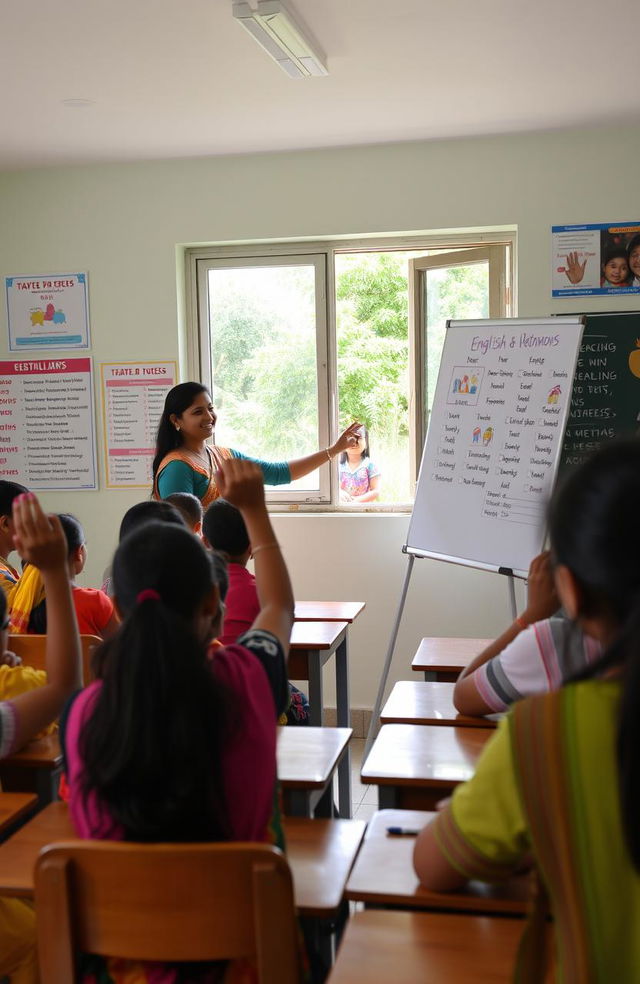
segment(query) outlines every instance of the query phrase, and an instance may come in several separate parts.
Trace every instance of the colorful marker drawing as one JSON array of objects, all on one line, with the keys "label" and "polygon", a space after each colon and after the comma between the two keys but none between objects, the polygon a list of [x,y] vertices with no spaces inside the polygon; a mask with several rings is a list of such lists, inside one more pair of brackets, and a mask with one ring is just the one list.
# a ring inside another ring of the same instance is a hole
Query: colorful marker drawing
[{"label": "colorful marker drawing", "polygon": [[32,326],[44,324],[44,313],[41,309],[37,309],[31,312],[30,317]]},{"label": "colorful marker drawing", "polygon": [[493,438],[494,433],[493,428],[490,426],[485,429],[483,436],[483,445],[486,446],[490,444]]},{"label": "colorful marker drawing", "polygon": [[30,312],[30,318],[32,326],[38,325],[43,326],[45,322],[52,322],[55,324],[66,324],[66,314],[60,309],[56,310],[53,304],[49,303],[44,311],[39,308],[35,309]]},{"label": "colorful marker drawing", "polygon": [[474,395],[477,391],[478,385],[478,379],[477,374],[473,373],[470,379],[470,384],[469,393]]},{"label": "colorful marker drawing", "polygon": [[479,440],[481,433],[481,429],[480,427],[476,427],[473,431],[472,438],[472,443],[476,444],[480,441]]},{"label": "colorful marker drawing", "polygon": [[485,371],[483,367],[452,366],[447,400],[447,404],[473,406],[477,405],[480,396]]},{"label": "colorful marker drawing", "polygon": [[557,404],[559,396],[562,393],[560,385],[557,385],[550,390],[547,399],[547,404]]}]

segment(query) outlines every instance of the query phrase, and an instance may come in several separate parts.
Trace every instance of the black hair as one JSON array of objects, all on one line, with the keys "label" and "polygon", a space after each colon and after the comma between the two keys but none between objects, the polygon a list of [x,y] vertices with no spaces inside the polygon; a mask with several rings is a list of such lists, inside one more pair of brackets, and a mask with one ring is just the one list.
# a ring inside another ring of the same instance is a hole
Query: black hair
[{"label": "black hair", "polygon": [[601,658],[574,679],[586,679],[614,666],[622,667],[623,683],[618,717],[617,760],[622,822],[626,843],[636,870],[640,872],[640,716],[637,709],[640,696],[640,566],[637,559],[640,552],[640,526],[633,521],[640,495],[640,440],[610,443],[571,473],[555,495],[550,508],[549,521],[552,549],[556,564],[565,565],[571,572],[581,592],[580,615],[606,619],[616,627],[616,637]]},{"label": "black hair", "polygon": [[602,261],[603,269],[612,259],[621,258],[628,262],[628,258],[627,249],[621,245],[608,247],[605,252]]},{"label": "black hair", "polygon": [[[368,428],[363,424],[360,429],[363,433],[365,442],[365,446],[361,454],[361,461],[370,456],[369,441],[369,435]],[[339,455],[339,463],[344,465],[348,460],[348,455],[346,450]]]},{"label": "black hair", "polygon": [[12,510],[13,502],[19,495],[27,493],[29,490],[21,484],[3,480],[0,480],[0,516],[12,516]]},{"label": "black hair", "polygon": [[205,386],[197,382],[191,381],[176,385],[167,394],[156,437],[156,453],[153,460],[152,471],[154,483],[156,479],[158,469],[165,456],[171,451],[181,446],[182,442],[182,437],[170,419],[172,415],[181,416],[201,393],[210,393]]},{"label": "black hair", "polygon": [[631,254],[635,248],[640,247],[640,232],[631,238],[627,244],[626,251],[627,262],[629,263]]},{"label": "black hair", "polygon": [[171,504],[163,500],[146,500],[133,506],[124,514],[119,531],[119,541],[123,540],[128,534],[142,525],[151,521],[170,523],[184,528],[186,524],[180,512]]},{"label": "black hair", "polygon": [[114,591],[123,620],[118,632],[101,646],[95,655],[94,668],[102,682],[93,711],[80,732],[80,750],[84,765],[83,794],[95,793],[106,806],[114,823],[123,827],[126,839],[146,842],[226,840],[230,837],[222,774],[223,745],[230,725],[228,694],[213,674],[207,656],[207,642],[197,638],[192,620],[216,583],[210,556],[189,530],[164,523],[149,523],[124,538],[113,560]]},{"label": "black hair", "polygon": [[[70,556],[85,543],[85,536],[83,528],[78,519],[70,514],[57,514],[67,542],[68,554]],[[43,598],[30,612],[27,631],[31,633],[46,634],[47,630],[47,615],[46,598]]]},{"label": "black hair", "polygon": [[225,554],[230,558],[241,556],[250,547],[250,540],[244,520],[239,510],[234,505],[219,497],[208,507],[203,520],[203,533],[212,548]]},{"label": "black hair", "polygon": [[211,560],[214,571],[214,575],[217,583],[221,601],[225,602],[228,591],[229,582],[226,558],[221,554],[212,550],[210,553]]},{"label": "black hair", "polygon": [[167,496],[164,501],[168,502],[176,508],[186,520],[188,525],[193,527],[198,523],[202,522],[203,516],[203,510],[201,501],[195,494],[188,492],[180,491]]}]

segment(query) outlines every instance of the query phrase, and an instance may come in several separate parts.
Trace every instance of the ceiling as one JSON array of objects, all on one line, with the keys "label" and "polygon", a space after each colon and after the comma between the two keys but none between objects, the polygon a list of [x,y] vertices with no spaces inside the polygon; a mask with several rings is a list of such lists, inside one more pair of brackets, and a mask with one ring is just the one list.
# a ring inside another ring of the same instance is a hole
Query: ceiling
[{"label": "ceiling", "polygon": [[[5,0],[0,7],[0,169],[76,163],[205,156],[504,133],[640,121],[640,93],[636,77],[640,26],[640,1],[567,0],[288,0],[326,53],[330,76],[291,81],[232,18],[229,0]],[[91,100],[82,108],[63,105],[68,99]]]}]

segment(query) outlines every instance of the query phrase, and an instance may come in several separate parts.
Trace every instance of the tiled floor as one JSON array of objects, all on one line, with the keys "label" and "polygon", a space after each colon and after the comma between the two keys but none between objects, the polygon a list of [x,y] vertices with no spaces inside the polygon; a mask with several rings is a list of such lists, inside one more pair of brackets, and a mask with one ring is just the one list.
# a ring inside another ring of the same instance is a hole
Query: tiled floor
[{"label": "tiled floor", "polygon": [[365,743],[364,739],[353,738],[350,743],[351,755],[352,799],[352,817],[366,821],[378,810],[378,790],[376,786],[363,785],[360,780],[360,773]]}]

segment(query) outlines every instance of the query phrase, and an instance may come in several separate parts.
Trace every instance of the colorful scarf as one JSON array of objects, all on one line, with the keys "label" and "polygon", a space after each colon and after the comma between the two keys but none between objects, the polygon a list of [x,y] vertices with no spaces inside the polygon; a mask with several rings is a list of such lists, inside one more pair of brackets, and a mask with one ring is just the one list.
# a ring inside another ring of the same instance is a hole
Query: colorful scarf
[{"label": "colorful scarf", "polygon": [[42,577],[38,568],[29,563],[25,568],[19,580],[11,587],[5,587],[10,614],[9,632],[13,634],[24,634],[28,632],[28,626],[32,610],[45,598],[45,592]]},{"label": "colorful scarf", "polygon": [[206,469],[193,453],[184,448],[178,448],[166,455],[162,460],[155,477],[152,497],[157,500],[161,499],[158,489],[158,480],[164,468],[172,461],[181,461],[185,463],[195,472],[209,479],[209,485],[205,494],[201,499],[202,505],[205,510],[211,502],[218,498],[220,494],[214,479],[215,472],[220,468],[221,461],[231,459],[233,456],[230,449],[206,445],[210,461],[210,470]]}]

